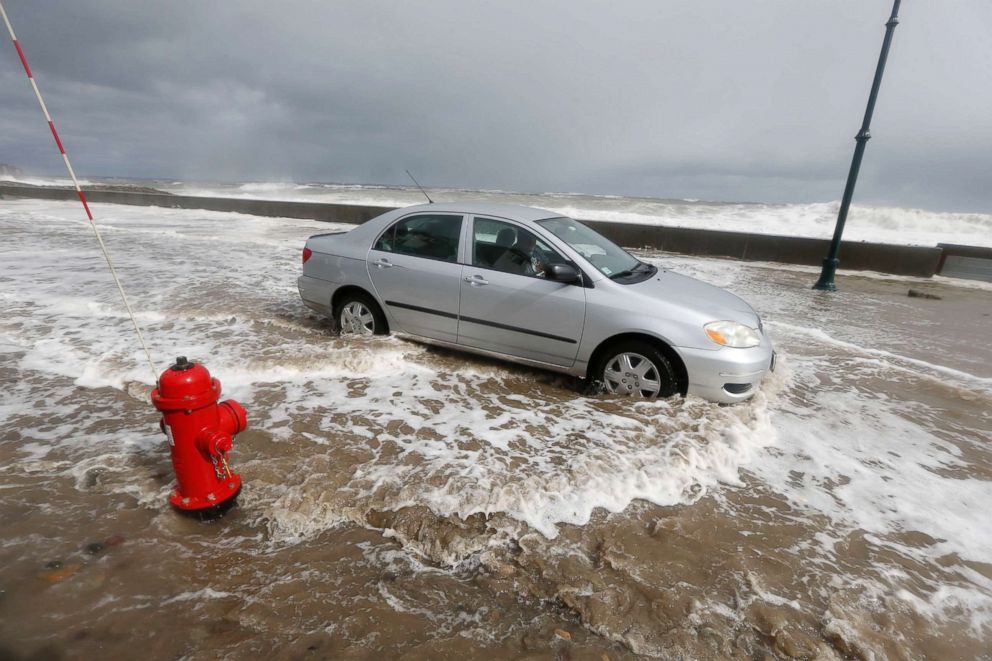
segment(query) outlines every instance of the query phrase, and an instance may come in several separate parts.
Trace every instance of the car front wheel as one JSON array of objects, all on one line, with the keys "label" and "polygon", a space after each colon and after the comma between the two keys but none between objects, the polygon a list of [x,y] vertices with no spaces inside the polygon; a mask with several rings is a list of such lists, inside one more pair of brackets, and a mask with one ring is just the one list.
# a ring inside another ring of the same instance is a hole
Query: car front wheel
[{"label": "car front wheel", "polygon": [[377,303],[366,295],[356,293],[347,295],[336,305],[334,317],[337,328],[341,335],[358,335],[363,336],[382,335],[388,333],[387,325],[383,314]]},{"label": "car front wheel", "polygon": [[619,343],[605,352],[593,373],[600,382],[603,391],[612,394],[652,399],[670,397],[678,392],[676,376],[670,362],[658,349],[647,342],[633,340]]}]

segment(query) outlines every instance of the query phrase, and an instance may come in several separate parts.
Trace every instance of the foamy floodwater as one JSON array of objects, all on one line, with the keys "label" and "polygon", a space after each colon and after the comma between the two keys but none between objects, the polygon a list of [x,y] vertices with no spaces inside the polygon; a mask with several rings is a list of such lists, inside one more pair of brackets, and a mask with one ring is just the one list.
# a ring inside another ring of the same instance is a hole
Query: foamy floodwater
[{"label": "foamy floodwater", "polygon": [[[579,219],[830,239],[833,235],[840,202],[778,204],[742,203],[685,199],[661,199],[568,193],[520,193],[500,191],[471,191],[441,188],[429,191],[435,201],[451,202],[480,199],[494,202],[519,204],[547,209]],[[949,212],[855,204],[850,209],[844,240],[931,246],[943,243],[983,246],[992,246],[992,215],[983,213]],[[160,188],[178,194],[189,195],[318,202],[396,207],[422,203],[425,199],[420,191],[411,187],[263,182],[236,184],[203,184],[192,182],[163,182]]]},{"label": "foamy floodwater", "polygon": [[[148,395],[152,379],[90,231],[74,204],[4,200],[0,205],[0,300],[5,314],[0,319],[0,516],[0,652],[65,651],[77,657],[129,653],[137,632],[153,657],[273,656],[315,652],[330,657],[555,656],[753,657],[768,653],[799,658],[975,658],[992,642],[992,527],[983,505],[992,501],[992,350],[979,339],[992,313],[992,291],[952,283],[844,275],[837,295],[812,293],[810,273],[751,264],[650,254],[643,258],[730,289],[761,311],[780,351],[780,367],[747,405],[723,407],[692,399],[650,403],[582,397],[568,378],[385,338],[344,342],[300,303],[295,287],[303,241],[329,224],[220,213],[96,205],[95,211],[160,369],[179,354],[203,361],[248,411],[250,428],[236,439],[233,461],[247,485],[239,506],[217,524],[203,525],[176,516],[166,505],[172,470]],[[934,292],[941,300],[907,299],[910,286]]]}]

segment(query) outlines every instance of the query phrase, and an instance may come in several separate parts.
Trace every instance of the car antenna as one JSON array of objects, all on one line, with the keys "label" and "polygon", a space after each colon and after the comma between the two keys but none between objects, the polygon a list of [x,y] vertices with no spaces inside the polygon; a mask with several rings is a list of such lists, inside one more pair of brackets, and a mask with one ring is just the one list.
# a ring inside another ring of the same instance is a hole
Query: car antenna
[{"label": "car antenna", "polygon": [[413,176],[408,169],[405,170],[407,174],[425,196],[428,200],[430,204],[433,204],[433,200],[429,196],[426,191]]}]

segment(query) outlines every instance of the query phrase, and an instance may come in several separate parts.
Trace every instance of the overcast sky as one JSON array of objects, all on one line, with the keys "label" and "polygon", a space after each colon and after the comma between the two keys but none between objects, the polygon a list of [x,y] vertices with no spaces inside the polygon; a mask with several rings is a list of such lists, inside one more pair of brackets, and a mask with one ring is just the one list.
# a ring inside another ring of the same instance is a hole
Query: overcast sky
[{"label": "overcast sky", "polygon": [[[840,199],[892,0],[741,0],[544,1],[316,2],[63,0],[4,0],[7,9],[79,175],[223,180],[282,180],[406,184],[405,167],[429,186],[786,202],[824,201]],[[992,211],[992,2],[988,0],[905,0],[880,96],[855,201],[954,210]],[[12,46],[0,47],[0,160],[34,173],[65,174]]]}]

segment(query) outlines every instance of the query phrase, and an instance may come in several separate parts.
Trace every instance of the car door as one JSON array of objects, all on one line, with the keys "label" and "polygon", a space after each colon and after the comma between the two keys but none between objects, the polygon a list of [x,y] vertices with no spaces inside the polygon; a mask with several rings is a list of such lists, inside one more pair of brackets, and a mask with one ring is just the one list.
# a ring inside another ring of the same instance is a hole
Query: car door
[{"label": "car door", "polygon": [[392,225],[378,237],[367,257],[369,274],[376,291],[392,318],[396,330],[445,341],[456,342],[462,264],[458,263],[463,221],[462,215],[442,214],[415,214],[401,219]]},{"label": "car door", "polygon": [[[541,269],[545,263],[571,263],[535,234],[516,223],[478,216],[473,218],[465,267],[462,272],[460,314],[458,326],[458,342],[463,345],[566,367],[574,363],[585,317],[586,289],[580,284],[565,284],[544,279]],[[532,243],[531,253],[525,250]]]}]

